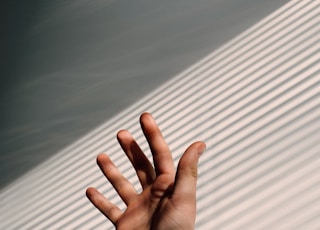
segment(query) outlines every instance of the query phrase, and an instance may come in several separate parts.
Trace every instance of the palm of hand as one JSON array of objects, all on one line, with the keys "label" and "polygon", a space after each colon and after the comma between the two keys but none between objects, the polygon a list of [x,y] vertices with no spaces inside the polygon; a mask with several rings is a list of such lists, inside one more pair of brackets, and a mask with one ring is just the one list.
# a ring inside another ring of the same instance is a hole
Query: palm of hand
[{"label": "palm of hand", "polygon": [[197,142],[191,145],[185,152],[181,158],[176,173],[173,162],[170,150],[165,142],[159,129],[150,114],[143,114],[140,119],[141,125],[153,155],[154,163],[154,168],[151,164],[135,141],[127,131],[120,131],[117,136],[119,143],[131,162],[136,171],[143,190],[139,195],[130,183],[117,169],[108,156],[101,154],[97,157],[97,162],[102,171],[111,183],[127,206],[126,210],[123,213],[118,207],[114,205],[95,189],[91,188],[87,189],[87,195],[90,201],[119,229],[193,229],[195,220],[196,208],[195,189],[196,191],[197,164],[199,156],[205,148],[204,142]]},{"label": "palm of hand", "polygon": [[185,223],[177,223],[175,220],[181,219],[182,216],[178,217],[183,213],[178,212],[172,199],[172,193],[166,191],[158,190],[157,185],[159,185],[158,180],[160,178],[157,178],[153,185],[149,186],[143,190],[142,194],[139,194],[129,202],[126,210],[117,221],[116,226],[120,229],[187,229],[183,227]]}]

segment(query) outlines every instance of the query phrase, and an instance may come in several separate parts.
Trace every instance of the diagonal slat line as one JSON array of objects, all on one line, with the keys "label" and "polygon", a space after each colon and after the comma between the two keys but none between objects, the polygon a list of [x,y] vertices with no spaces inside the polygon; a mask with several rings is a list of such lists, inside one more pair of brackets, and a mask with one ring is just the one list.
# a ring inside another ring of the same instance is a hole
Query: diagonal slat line
[{"label": "diagonal slat line", "polygon": [[[273,132],[278,134],[277,139],[280,139],[281,143],[283,143],[283,140],[281,140],[281,137],[286,137],[286,133],[289,131],[283,133],[282,135],[274,130],[270,130],[266,135],[262,136],[261,141],[261,145],[259,142],[255,144],[259,148],[253,152],[252,148],[247,150],[245,149],[241,149],[234,153],[228,154],[233,157],[235,156],[239,158],[243,154],[246,158],[250,157],[252,161],[255,158],[263,156],[262,153],[267,150],[271,143],[275,145],[278,142],[274,142],[275,137],[272,136]],[[308,123],[312,123],[313,120],[318,118],[316,113],[308,113],[307,118],[311,117],[306,122],[302,119],[297,122],[295,127],[289,127],[291,128],[290,132],[294,133],[300,130],[302,127],[307,126]],[[228,168],[225,164],[229,162],[229,161],[233,159],[228,159],[224,162],[218,163],[216,165],[210,165],[215,172],[214,176],[208,177],[204,182],[204,186],[210,181],[214,181],[218,178],[219,174],[217,174],[217,168],[221,167],[223,169],[226,167],[226,172],[228,172]],[[222,174],[225,182],[226,183],[227,178],[228,174],[232,176],[234,168],[230,168],[232,171],[225,175]],[[220,184],[215,184],[215,192],[217,192]],[[250,161],[248,162],[249,159],[244,159],[244,163],[248,164]],[[251,156],[244,153],[250,150]],[[243,167],[242,165],[234,164],[238,167]],[[241,163],[240,158],[235,162]],[[209,197],[202,194],[202,198]],[[301,114],[300,117],[304,118],[304,114]],[[198,203],[201,204],[202,200],[201,198]],[[207,202],[209,200],[204,199],[203,202]],[[317,127],[310,127],[317,130]],[[296,135],[295,138],[299,138],[299,135]],[[271,157],[273,155],[267,155],[267,157]],[[317,110],[314,112],[320,112]],[[271,151],[275,153],[275,150]],[[201,167],[205,167],[202,164]],[[269,134],[270,138],[267,137]],[[319,106],[319,104],[315,106]],[[259,155],[255,154],[259,153]],[[224,187],[220,187],[224,189]],[[294,141],[297,142],[298,140]],[[272,154],[275,156],[277,155]]]},{"label": "diagonal slat line", "polygon": [[[254,202],[250,203],[250,206],[238,206],[235,215],[225,216],[224,220],[219,224],[219,228],[228,226],[233,221],[232,225],[241,227],[240,223],[245,221],[246,219],[245,217],[250,220],[250,216],[254,216],[254,219],[263,218],[264,216],[263,214],[271,211],[275,204],[278,205],[277,201],[286,202],[282,200],[289,200],[293,199],[293,196],[298,196],[302,191],[300,190],[306,190],[306,188],[298,188],[297,190],[293,190],[292,189],[293,193],[292,197],[288,197],[288,194],[284,193],[287,189],[291,187],[295,187],[296,183],[300,181],[305,178],[309,178],[307,180],[310,186],[310,188],[314,186],[314,180],[313,180],[316,176],[313,172],[313,170],[308,169],[309,171],[304,174],[298,174],[297,177],[290,177],[289,180],[279,182],[276,189],[269,193],[268,190],[264,190],[260,195],[264,199],[258,199]],[[314,145],[314,142],[310,142],[310,146]],[[312,137],[314,137],[314,133],[309,134]],[[286,194],[284,197],[280,195]],[[278,193],[280,196],[276,196]]]}]

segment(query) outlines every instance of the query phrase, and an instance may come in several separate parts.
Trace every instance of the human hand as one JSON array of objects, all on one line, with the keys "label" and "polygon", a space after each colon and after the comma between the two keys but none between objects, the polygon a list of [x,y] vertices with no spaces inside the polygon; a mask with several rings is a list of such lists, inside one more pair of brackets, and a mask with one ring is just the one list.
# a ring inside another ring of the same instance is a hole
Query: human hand
[{"label": "human hand", "polygon": [[140,116],[140,124],[153,155],[154,168],[129,132],[124,130],[118,132],[117,137],[119,143],[131,162],[135,169],[143,190],[138,194],[132,185],[119,171],[107,155],[103,154],[98,155],[97,159],[97,163],[104,174],[127,206],[126,210],[122,211],[94,188],[87,188],[86,195],[93,204],[99,210],[114,224],[116,228],[121,230],[136,229],[142,230],[149,229],[162,229],[166,230],[175,229],[184,229],[182,230],[194,229],[196,213],[196,194],[197,168],[198,160],[205,147],[204,142],[196,142],[189,146],[181,158],[176,171],[175,169],[171,153],[156,123],[150,114],[145,113]]}]

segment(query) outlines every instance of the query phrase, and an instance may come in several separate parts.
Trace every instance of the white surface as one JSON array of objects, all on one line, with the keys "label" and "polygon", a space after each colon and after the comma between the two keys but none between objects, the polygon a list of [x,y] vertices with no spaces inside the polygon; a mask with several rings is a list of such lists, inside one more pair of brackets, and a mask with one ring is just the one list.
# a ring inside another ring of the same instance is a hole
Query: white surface
[{"label": "white surface", "polygon": [[1,191],[0,217],[1,229],[113,229],[112,225],[86,200],[84,193],[86,186],[96,186],[117,204],[123,205],[111,187],[102,176],[95,164],[95,156],[102,151],[107,152],[124,173],[137,185],[138,181],[133,172],[128,161],[118,146],[114,137],[118,129],[128,128],[148,153],[147,146],[139,129],[138,117],[141,112],[148,111],[153,113],[161,128],[177,160],[189,143],[198,139],[206,141],[208,148],[201,158],[199,166],[197,229],[320,229],[320,202],[320,177],[319,173],[320,161],[320,27],[320,1],[292,1],[165,84],[135,104],[50,159],[37,167],[11,185]]}]

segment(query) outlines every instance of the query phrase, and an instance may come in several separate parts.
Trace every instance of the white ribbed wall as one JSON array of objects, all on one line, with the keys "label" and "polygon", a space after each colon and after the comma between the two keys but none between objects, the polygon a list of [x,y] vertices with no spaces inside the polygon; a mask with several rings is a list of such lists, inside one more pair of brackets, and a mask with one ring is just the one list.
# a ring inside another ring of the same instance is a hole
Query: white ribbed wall
[{"label": "white ribbed wall", "polygon": [[101,152],[107,152],[124,173],[138,186],[138,181],[128,161],[116,142],[115,135],[118,129],[129,129],[148,153],[147,145],[139,128],[138,121],[139,114],[145,110],[153,113],[161,128],[173,152],[176,161],[190,142],[200,139],[207,142],[207,150],[201,158],[199,167],[197,229],[320,229],[320,68],[320,0],[298,0],[290,2],[207,57],[167,83],[151,94],[53,157],[1,191],[0,198],[0,229],[113,229],[112,225],[88,202],[85,196],[85,187],[96,186],[117,204],[123,204],[111,187],[102,176],[95,164],[95,156]]}]

